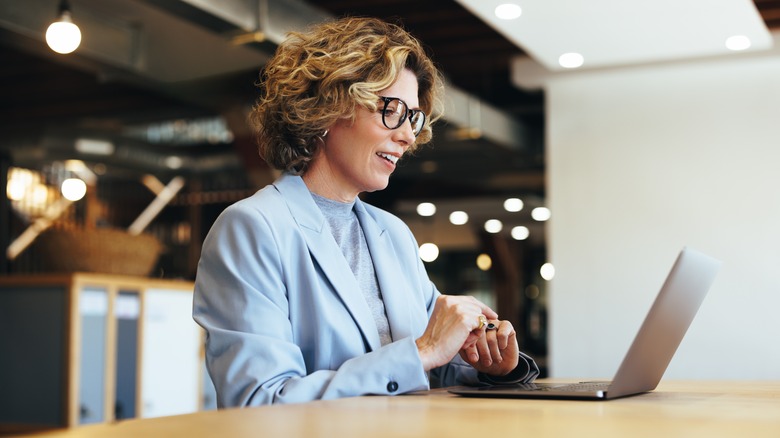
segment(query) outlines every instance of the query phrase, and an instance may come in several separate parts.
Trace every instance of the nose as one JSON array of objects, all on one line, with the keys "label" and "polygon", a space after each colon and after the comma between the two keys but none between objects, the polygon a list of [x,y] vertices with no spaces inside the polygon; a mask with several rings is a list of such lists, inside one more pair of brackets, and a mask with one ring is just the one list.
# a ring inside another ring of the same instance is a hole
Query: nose
[{"label": "nose", "polygon": [[393,134],[392,139],[397,143],[403,146],[405,150],[412,146],[416,140],[411,123],[408,120],[403,123],[397,128],[393,130]]}]

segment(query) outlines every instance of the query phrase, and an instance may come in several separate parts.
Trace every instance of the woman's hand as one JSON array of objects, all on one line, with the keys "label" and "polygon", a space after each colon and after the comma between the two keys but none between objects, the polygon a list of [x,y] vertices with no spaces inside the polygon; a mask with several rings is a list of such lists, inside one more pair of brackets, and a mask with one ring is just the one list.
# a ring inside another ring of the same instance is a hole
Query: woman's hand
[{"label": "woman's hand", "polygon": [[457,354],[468,346],[474,346],[475,351],[479,352],[480,338],[485,338],[485,327],[480,328],[480,317],[483,316],[492,321],[499,316],[490,308],[473,297],[467,296],[460,296],[440,295],[437,300],[424,334],[416,341],[425,372],[447,363]]},{"label": "woman's hand", "polygon": [[503,376],[515,369],[519,361],[519,349],[515,330],[509,321],[490,320],[497,328],[493,330],[482,329],[485,333],[470,343],[465,344],[459,353],[463,360],[470,364],[480,372],[495,376]]}]

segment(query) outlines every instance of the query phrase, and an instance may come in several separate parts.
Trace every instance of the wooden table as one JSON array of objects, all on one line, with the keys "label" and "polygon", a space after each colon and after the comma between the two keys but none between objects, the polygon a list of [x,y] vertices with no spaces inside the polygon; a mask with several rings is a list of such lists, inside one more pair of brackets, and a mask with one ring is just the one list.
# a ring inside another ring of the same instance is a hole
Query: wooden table
[{"label": "wooden table", "polygon": [[780,382],[663,382],[656,391],[638,396],[603,402],[460,398],[441,390],[394,397],[360,397],[293,405],[211,411],[186,415],[139,420],[53,431],[38,436],[57,437],[207,437],[297,437],[362,438],[400,437],[453,438],[574,436],[581,437],[721,437],[780,437]]}]

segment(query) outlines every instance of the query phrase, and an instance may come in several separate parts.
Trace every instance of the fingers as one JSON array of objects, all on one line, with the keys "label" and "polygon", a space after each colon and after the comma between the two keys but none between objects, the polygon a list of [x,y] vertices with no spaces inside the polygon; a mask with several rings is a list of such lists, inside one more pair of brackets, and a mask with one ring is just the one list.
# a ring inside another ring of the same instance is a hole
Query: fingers
[{"label": "fingers", "polygon": [[510,341],[513,341],[516,334],[515,330],[511,322],[507,321],[501,321],[497,323],[497,336],[498,348],[502,350],[506,349]]},{"label": "fingers", "polygon": [[464,352],[466,356],[464,359],[465,360],[472,365],[478,362],[480,358],[477,347],[477,343],[475,341],[471,346],[464,348]]},{"label": "fingers", "polygon": [[437,300],[434,313],[440,312],[444,314],[454,315],[459,315],[466,328],[470,331],[482,330],[489,320],[493,320],[498,317],[497,313],[489,307],[472,296],[461,296],[441,295]]},{"label": "fingers", "polygon": [[[423,365],[426,370],[442,365],[452,359],[459,351],[471,359],[463,358],[469,362],[478,361],[480,353],[477,343],[484,336],[485,330],[481,318],[486,320],[496,313],[475,298],[468,296],[454,296],[440,295],[437,300],[427,326],[422,336],[415,341],[417,345]],[[483,349],[483,355],[487,352]]]},{"label": "fingers", "polygon": [[511,323],[505,322],[505,324],[497,320],[492,322],[496,329],[486,331],[485,334],[478,344],[478,350],[482,364],[489,367],[494,362],[501,363],[503,359],[502,351],[508,344],[506,324],[511,330]]},{"label": "fingers", "polygon": [[477,343],[477,351],[479,355],[479,360],[482,366],[486,367],[490,367],[494,361],[500,362],[500,352],[498,351],[497,344],[495,341],[495,331],[486,332],[486,333]]},{"label": "fingers", "polygon": [[485,328],[474,332],[480,335],[478,339],[472,344],[464,345],[464,349],[467,355],[469,361],[473,366],[478,362],[481,367],[489,367],[494,364],[501,364],[504,359],[504,352],[510,344],[515,343],[516,333],[511,323],[508,321],[493,320],[489,322],[496,328],[489,329]]},{"label": "fingers", "polygon": [[489,320],[497,319],[498,315],[494,310],[474,297],[472,296],[464,296],[440,295],[437,301],[437,305],[441,300],[443,305],[454,305],[454,303],[467,304],[475,307],[478,312],[483,315]]},{"label": "fingers", "polygon": [[477,302],[481,308],[482,314],[489,320],[493,320],[498,318],[498,314],[496,312],[486,305],[478,301]]}]

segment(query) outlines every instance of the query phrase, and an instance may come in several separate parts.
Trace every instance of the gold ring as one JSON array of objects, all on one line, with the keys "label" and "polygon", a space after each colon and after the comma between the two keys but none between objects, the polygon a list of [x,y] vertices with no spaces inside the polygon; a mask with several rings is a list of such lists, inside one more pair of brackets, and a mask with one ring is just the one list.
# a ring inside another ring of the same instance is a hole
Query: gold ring
[{"label": "gold ring", "polygon": [[482,329],[488,322],[485,316],[484,315],[480,315],[479,318],[479,325],[477,329]]}]

